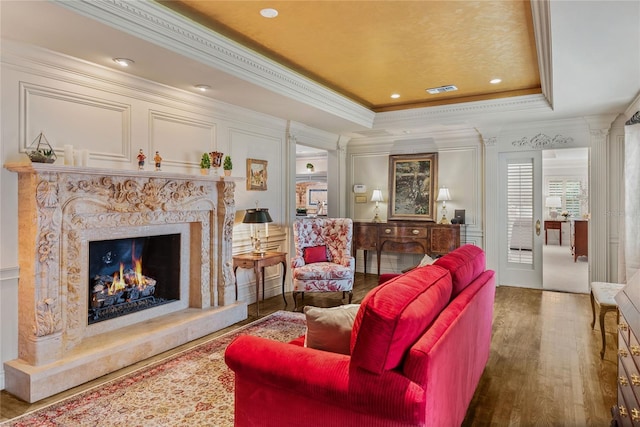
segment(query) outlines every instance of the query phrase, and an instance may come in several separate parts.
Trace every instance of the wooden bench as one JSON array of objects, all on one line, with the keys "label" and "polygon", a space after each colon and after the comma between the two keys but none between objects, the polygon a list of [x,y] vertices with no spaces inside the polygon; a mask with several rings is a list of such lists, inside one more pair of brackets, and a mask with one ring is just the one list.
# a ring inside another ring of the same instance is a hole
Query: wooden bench
[{"label": "wooden bench", "polygon": [[605,318],[606,313],[615,311],[617,316],[617,323],[619,323],[619,316],[618,307],[614,297],[626,285],[622,284],[603,282],[592,282],[590,296],[593,315],[592,324],[592,330],[595,326],[595,320],[596,316],[595,309],[596,303],[599,308],[599,321],[602,338],[602,342],[601,359],[603,359],[606,347]]}]

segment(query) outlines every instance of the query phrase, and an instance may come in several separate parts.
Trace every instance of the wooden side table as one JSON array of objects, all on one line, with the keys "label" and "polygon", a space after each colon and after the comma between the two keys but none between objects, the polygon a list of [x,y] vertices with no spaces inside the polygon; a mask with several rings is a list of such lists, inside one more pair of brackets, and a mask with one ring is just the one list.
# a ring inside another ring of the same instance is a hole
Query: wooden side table
[{"label": "wooden side table", "polygon": [[559,245],[562,246],[562,229],[561,231],[563,221],[559,220],[545,220],[544,222],[545,238],[545,246],[547,243],[547,234],[548,230],[558,230],[559,232]]},{"label": "wooden side table", "polygon": [[[282,278],[282,294],[285,306],[286,308],[287,302],[285,295],[285,283],[287,264],[286,258],[287,252],[266,252],[263,254],[255,254],[251,253],[238,255],[233,257],[233,270],[235,275],[237,268],[241,268],[254,269],[256,278],[256,313],[259,317],[259,295],[260,283],[262,283],[262,298],[264,301],[264,268],[282,263],[283,267]],[[238,297],[238,292],[237,275],[235,282],[236,292],[236,301]]]}]

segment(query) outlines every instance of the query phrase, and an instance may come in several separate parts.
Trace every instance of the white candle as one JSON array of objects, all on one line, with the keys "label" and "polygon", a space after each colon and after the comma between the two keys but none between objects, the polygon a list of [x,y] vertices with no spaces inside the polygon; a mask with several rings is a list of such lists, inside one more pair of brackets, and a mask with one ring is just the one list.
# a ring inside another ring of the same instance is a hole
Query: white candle
[{"label": "white candle", "polygon": [[82,150],[81,151],[81,164],[83,167],[87,167],[88,165],[89,154],[89,150],[85,149],[84,149]]},{"label": "white candle", "polygon": [[265,237],[267,238],[269,237],[268,224],[269,223],[265,223]]},{"label": "white candle", "polygon": [[253,224],[250,224],[250,237],[253,238],[255,237],[254,233],[254,229]]},{"label": "white candle", "polygon": [[73,146],[71,145],[64,145],[64,165],[73,166]]},{"label": "white candle", "polygon": [[81,152],[78,150],[74,150],[73,153],[73,161],[74,166],[81,166]]}]

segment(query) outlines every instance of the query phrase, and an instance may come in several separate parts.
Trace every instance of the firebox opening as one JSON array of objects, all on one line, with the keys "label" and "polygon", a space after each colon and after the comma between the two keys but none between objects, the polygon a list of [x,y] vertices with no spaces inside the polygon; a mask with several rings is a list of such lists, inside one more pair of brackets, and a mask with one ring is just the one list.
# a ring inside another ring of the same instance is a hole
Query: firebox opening
[{"label": "firebox opening", "polygon": [[96,241],[89,242],[89,268],[88,323],[91,324],[129,314],[172,302],[180,299],[180,251],[181,237],[179,233],[166,235]]}]

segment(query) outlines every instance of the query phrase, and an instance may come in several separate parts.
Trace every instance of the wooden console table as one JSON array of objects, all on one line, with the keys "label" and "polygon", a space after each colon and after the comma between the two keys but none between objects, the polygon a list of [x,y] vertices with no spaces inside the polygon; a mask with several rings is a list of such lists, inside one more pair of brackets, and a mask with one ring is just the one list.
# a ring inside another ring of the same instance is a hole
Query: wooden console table
[{"label": "wooden console table", "polygon": [[[256,278],[256,313],[259,317],[259,295],[260,283],[262,283],[262,296],[264,301],[264,268],[282,263],[283,267],[282,278],[282,294],[284,301],[286,307],[287,303],[285,293],[285,281],[287,265],[286,256],[287,258],[287,252],[267,252],[263,254],[256,254],[250,253],[233,256],[233,271],[235,276],[237,268],[243,268],[254,269]],[[236,277],[236,301],[238,297],[237,276]]]},{"label": "wooden console table", "polygon": [[385,223],[354,222],[353,247],[354,255],[359,249],[364,251],[364,272],[367,273],[367,251],[376,251],[377,259],[377,272],[380,276],[381,252],[388,252],[427,254],[431,256],[443,255],[460,246],[460,225],[446,224],[439,224],[431,222],[411,221],[394,221]]}]

